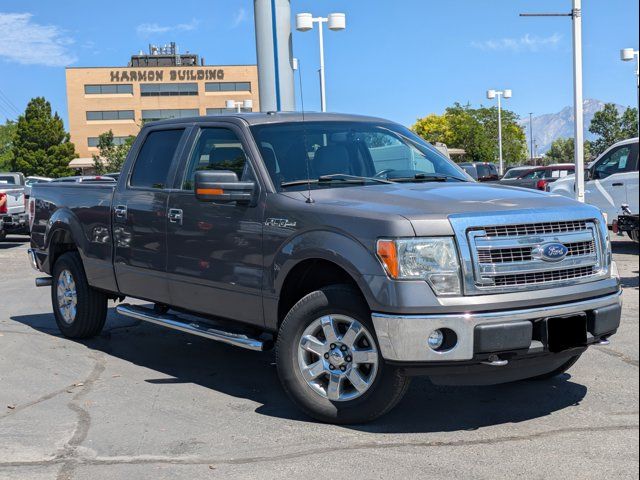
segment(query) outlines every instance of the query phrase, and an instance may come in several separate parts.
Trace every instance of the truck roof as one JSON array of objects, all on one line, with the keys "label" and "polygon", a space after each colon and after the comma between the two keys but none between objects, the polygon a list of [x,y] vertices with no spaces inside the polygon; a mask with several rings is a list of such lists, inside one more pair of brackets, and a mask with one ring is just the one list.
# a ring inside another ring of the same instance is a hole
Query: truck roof
[{"label": "truck roof", "polygon": [[374,117],[350,114],[310,112],[271,112],[259,113],[238,113],[220,114],[205,116],[188,117],[150,122],[146,123],[145,126],[151,126],[167,124],[196,123],[218,121],[236,121],[240,118],[250,125],[310,121],[339,121],[391,123],[390,120]]}]

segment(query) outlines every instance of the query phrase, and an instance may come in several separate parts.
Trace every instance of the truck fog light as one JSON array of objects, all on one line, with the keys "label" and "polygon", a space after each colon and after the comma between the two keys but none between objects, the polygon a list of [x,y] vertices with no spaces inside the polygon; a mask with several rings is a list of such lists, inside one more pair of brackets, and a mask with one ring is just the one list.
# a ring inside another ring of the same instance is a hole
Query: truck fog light
[{"label": "truck fog light", "polygon": [[428,344],[430,348],[437,351],[441,348],[444,342],[444,334],[442,330],[438,329],[432,331],[428,338]]}]

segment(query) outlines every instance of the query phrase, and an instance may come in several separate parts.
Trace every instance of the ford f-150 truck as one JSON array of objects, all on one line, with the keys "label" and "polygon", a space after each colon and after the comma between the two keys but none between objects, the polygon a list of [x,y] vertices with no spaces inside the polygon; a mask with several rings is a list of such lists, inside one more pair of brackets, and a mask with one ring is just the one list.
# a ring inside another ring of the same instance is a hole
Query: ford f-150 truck
[{"label": "ford f-150 truck", "polygon": [[134,143],[117,184],[37,184],[33,186],[34,210],[30,255],[33,266],[50,276],[37,278],[38,285],[49,285],[57,327],[69,338],[84,338],[99,334],[105,322],[108,300],[143,299],[151,306],[118,304],[120,314],[249,349],[262,351],[275,346],[277,369],[284,389],[301,409],[322,422],[363,423],[388,412],[404,395],[412,375],[428,375],[435,384],[491,384],[552,377],[568,370],[591,344],[605,344],[619,326],[621,308],[619,279],[611,255],[606,223],[599,209],[544,192],[477,183],[433,147],[402,126],[378,118],[333,114],[257,113],[168,120],[145,125]]}]

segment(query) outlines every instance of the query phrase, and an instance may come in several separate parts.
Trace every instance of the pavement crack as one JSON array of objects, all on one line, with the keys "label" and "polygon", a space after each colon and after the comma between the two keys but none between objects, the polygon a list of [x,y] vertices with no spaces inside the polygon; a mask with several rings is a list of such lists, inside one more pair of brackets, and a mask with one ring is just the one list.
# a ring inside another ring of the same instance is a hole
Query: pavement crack
[{"label": "pavement crack", "polygon": [[72,411],[77,415],[77,422],[73,434],[60,453],[56,454],[56,459],[63,461],[57,476],[57,480],[67,480],[71,479],[79,460],[77,456],[77,449],[83,443],[87,436],[91,423],[91,417],[89,411],[81,405],[80,401],[89,393],[97,380],[105,370],[106,366],[106,361],[103,353],[94,353],[93,356],[95,362],[92,370],[85,380],[82,380],[83,386],[71,399],[67,406]]},{"label": "pavement crack", "polygon": [[74,383],[58,390],[48,393],[30,402],[25,403],[17,405],[11,410],[1,415],[0,416],[0,420],[7,417],[14,415],[19,412],[23,410],[36,405],[43,402],[54,398],[61,394],[67,392],[70,388],[74,388]]},{"label": "pavement crack", "polygon": [[595,349],[613,357],[615,357],[630,365],[637,367],[639,366],[639,361],[628,356],[627,355],[607,347],[599,347]]},{"label": "pavement crack", "polygon": [[0,462],[0,466],[20,467],[25,466],[41,466],[64,463],[62,470],[67,476],[58,475],[58,480],[66,480],[70,478],[71,470],[65,470],[64,465],[71,463],[74,468],[79,465],[89,466],[110,465],[140,465],[163,464],[186,465],[212,465],[216,466],[252,464],[296,459],[316,455],[324,455],[338,452],[353,451],[370,451],[386,449],[407,448],[439,448],[487,445],[543,439],[560,435],[578,433],[633,431],[640,427],[636,424],[625,424],[594,427],[572,427],[545,431],[522,435],[515,435],[471,440],[437,441],[368,442],[336,447],[317,448],[275,455],[270,455],[222,459],[218,458],[204,458],[187,456],[179,457],[147,455],[106,457],[84,457],[74,458],[72,462],[59,458],[54,458],[50,460],[18,462]]}]

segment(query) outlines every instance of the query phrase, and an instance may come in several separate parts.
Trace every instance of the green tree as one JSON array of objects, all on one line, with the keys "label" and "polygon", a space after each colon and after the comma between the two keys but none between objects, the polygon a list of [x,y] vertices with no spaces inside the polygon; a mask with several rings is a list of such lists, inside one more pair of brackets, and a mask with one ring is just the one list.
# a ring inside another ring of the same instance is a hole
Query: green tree
[{"label": "green tree", "polygon": [[26,176],[33,175],[56,177],[70,175],[69,162],[76,156],[74,144],[69,141],[69,134],[65,131],[63,123],[57,112],[52,115],[51,104],[42,97],[35,97],[29,103],[23,115],[19,116],[14,139],[11,163],[12,170],[24,173]]},{"label": "green tree", "polygon": [[11,168],[11,164],[13,145],[14,138],[17,125],[14,121],[7,120],[5,124],[0,126],[0,171],[6,171]]},{"label": "green tree", "polygon": [[[466,152],[467,159],[475,161],[495,161],[498,157],[498,120],[496,107],[486,107],[474,108],[457,103],[447,109],[443,115],[431,114],[417,121],[412,127],[415,132],[429,142],[442,142],[453,148],[463,148]],[[525,134],[521,126],[517,124],[518,117],[515,113],[508,110],[502,110],[503,156],[506,165],[519,163],[527,158],[527,150]]]},{"label": "green tree", "polygon": [[595,113],[593,118],[589,127],[589,131],[597,136],[595,140],[590,142],[591,152],[595,157],[600,154],[610,146],[618,141],[633,137],[637,135],[637,109],[628,107],[621,116],[614,103],[607,103],[601,110]]},{"label": "green tree", "polygon": [[[553,141],[545,156],[549,163],[574,163],[574,138],[558,138]],[[590,157],[590,143],[586,140],[584,143],[584,159],[588,161]]]},{"label": "green tree", "polygon": [[98,136],[98,144],[97,146],[99,151],[98,155],[93,154],[93,160],[96,173],[98,175],[111,172],[120,172],[129,151],[135,139],[135,136],[130,136],[125,139],[124,143],[114,143],[114,133],[110,130]]}]

